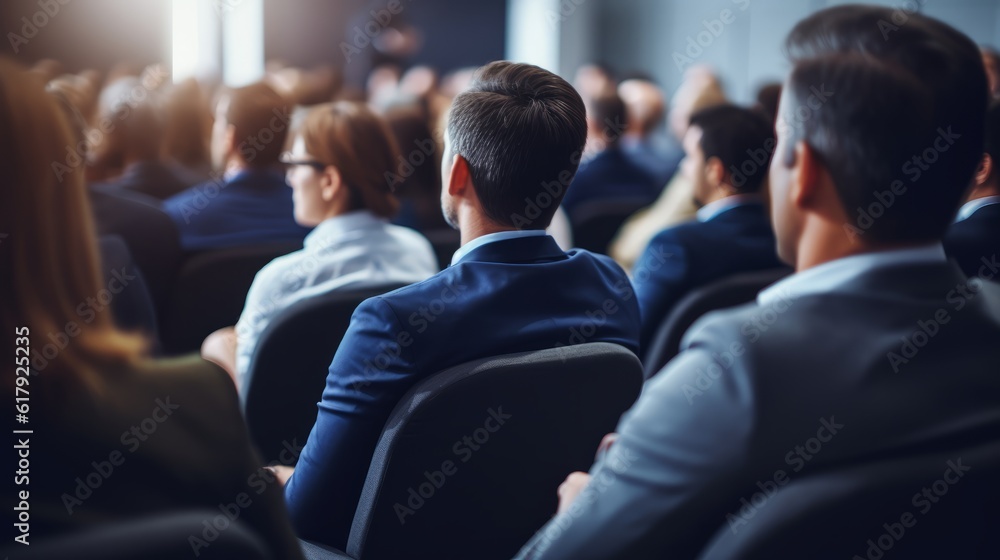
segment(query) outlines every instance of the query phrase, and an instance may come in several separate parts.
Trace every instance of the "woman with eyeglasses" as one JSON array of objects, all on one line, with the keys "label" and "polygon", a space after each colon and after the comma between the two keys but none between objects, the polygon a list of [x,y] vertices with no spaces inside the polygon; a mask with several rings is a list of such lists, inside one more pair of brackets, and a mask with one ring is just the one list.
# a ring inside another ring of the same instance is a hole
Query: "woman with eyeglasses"
[{"label": "woman with eyeglasses", "polygon": [[301,225],[316,228],[306,237],[303,249],[274,260],[258,273],[248,293],[244,310],[235,328],[223,329],[209,336],[202,348],[202,355],[228,370],[241,388],[258,338],[279,312],[296,302],[336,290],[359,290],[388,285],[402,285],[421,281],[438,272],[437,260],[430,243],[418,232],[388,223],[400,206],[386,177],[400,173],[398,151],[386,124],[363,103],[337,102],[311,109],[294,137],[291,152],[283,157],[288,182],[293,190],[295,220]]}]

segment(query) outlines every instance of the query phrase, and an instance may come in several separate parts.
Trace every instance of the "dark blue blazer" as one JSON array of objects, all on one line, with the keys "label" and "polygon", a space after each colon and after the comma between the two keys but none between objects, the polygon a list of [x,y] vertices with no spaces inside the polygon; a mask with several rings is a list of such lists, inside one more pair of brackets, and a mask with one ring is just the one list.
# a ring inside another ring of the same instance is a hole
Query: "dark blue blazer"
[{"label": "dark blue blazer", "polygon": [[1000,257],[1000,204],[992,204],[981,208],[968,218],[952,225],[944,238],[944,245],[946,253],[950,259],[955,260],[964,273],[971,278],[977,276],[987,280],[1000,281],[1000,266],[997,262]]},{"label": "dark blue blazer", "polygon": [[159,200],[164,200],[187,189],[189,185],[179,178],[169,166],[157,161],[144,161],[131,164],[125,168],[120,176],[104,183],[112,187],[143,194]]},{"label": "dark blue blazer", "polygon": [[654,202],[662,190],[665,184],[649,174],[633,161],[618,147],[612,147],[598,154],[588,161],[582,163],[562,202],[562,206],[572,219],[574,211],[584,203],[610,199],[645,199],[649,205]]},{"label": "dark blue blazer", "polygon": [[633,272],[633,280],[642,316],[642,345],[646,349],[659,325],[678,301],[691,290],[734,274],[784,266],[777,257],[775,237],[762,203],[749,203],[726,210],[705,222],[690,222],[666,229],[655,236],[638,261]]},{"label": "dark blue blazer", "polygon": [[248,170],[239,173],[227,181],[218,183],[211,181],[193,187],[164,201],[163,209],[173,220],[179,229],[182,248],[188,252],[287,241],[302,241],[310,230],[295,223],[292,193],[280,172],[268,170]]},{"label": "dark blue blazer", "polygon": [[590,342],[611,342],[638,353],[639,317],[635,296],[626,275],[611,259],[584,251],[563,252],[549,235],[498,241],[471,250],[459,263],[424,281],[363,302],[356,310],[331,365],[316,421],[286,489],[286,500],[298,536],[344,547],[375,446],[388,416],[403,394],[419,381],[450,366],[485,357]]}]

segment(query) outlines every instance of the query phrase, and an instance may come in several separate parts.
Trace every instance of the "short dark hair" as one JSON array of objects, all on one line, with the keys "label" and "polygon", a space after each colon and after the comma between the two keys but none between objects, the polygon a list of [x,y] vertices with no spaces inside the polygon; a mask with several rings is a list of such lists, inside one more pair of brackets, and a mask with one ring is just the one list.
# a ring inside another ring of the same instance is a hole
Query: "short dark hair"
[{"label": "short dark hair", "polygon": [[228,123],[234,127],[237,149],[248,165],[255,167],[265,167],[277,164],[284,149],[291,117],[291,107],[287,100],[270,86],[261,81],[247,86],[228,91],[229,105],[225,116]]},{"label": "short dark hair", "polygon": [[572,86],[557,75],[535,66],[508,62],[494,62],[477,71],[469,89],[457,97],[450,112],[448,130],[453,153],[460,155],[468,162],[475,191],[488,217],[497,223],[522,229],[544,229],[548,226],[577,170],[587,137],[586,113],[582,99]]},{"label": "short dark hair", "polygon": [[607,146],[616,146],[627,129],[628,118],[626,105],[615,89],[611,88],[593,97],[585,100],[586,111],[589,119],[600,124],[604,133],[603,139]]},{"label": "short dark hair", "polygon": [[992,160],[994,167],[992,174],[996,177],[1000,177],[1000,170],[995,166],[1000,165],[1000,99],[996,99],[991,102],[987,111],[986,118],[984,153],[988,154]]},{"label": "short dark hair", "polygon": [[[868,214],[875,219],[862,231],[871,242],[888,243],[939,241],[952,220],[982,154],[987,81],[978,47],[967,37],[947,24],[918,13],[907,13],[905,24],[899,24],[898,15],[891,8],[850,5],[821,10],[797,24],[786,40],[786,49],[795,67],[789,80],[791,109],[811,114],[792,125],[796,140],[804,140],[818,154],[832,174],[844,209],[850,216]],[[934,161],[929,154],[926,162],[913,160],[934,150]],[[812,103],[810,96],[820,97],[820,104]],[[868,211],[878,205],[879,215]],[[783,119],[791,113],[787,107]]]},{"label": "short dark hair", "polygon": [[764,115],[757,111],[729,104],[724,104],[703,109],[694,113],[690,118],[690,127],[697,127],[702,130],[702,136],[699,144],[706,159],[717,158],[722,162],[731,185],[741,194],[755,193],[759,191],[768,173],[769,164],[776,142],[772,125]]}]

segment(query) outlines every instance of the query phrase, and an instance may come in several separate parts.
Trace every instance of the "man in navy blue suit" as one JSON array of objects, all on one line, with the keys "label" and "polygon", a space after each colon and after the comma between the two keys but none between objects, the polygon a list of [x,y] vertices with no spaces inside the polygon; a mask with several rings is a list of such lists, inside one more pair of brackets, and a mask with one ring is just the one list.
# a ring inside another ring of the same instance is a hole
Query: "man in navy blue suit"
[{"label": "man in navy blue suit", "polygon": [[227,92],[218,103],[212,135],[212,151],[213,165],[224,173],[221,179],[210,180],[164,200],[163,209],[175,222],[179,230],[182,248],[189,252],[276,242],[301,242],[309,231],[294,221],[292,194],[279,163],[290,123],[290,109],[286,101],[271,87],[262,82]]},{"label": "man in navy blue suit", "polygon": [[959,210],[956,222],[951,226],[944,239],[944,245],[947,256],[956,261],[966,275],[1000,282],[1000,264],[996,261],[1000,255],[1000,162],[1000,100],[994,100],[988,109],[986,123],[985,152],[974,177],[974,183],[965,203]]},{"label": "man in navy blue suit", "polygon": [[659,325],[676,302],[692,289],[733,274],[782,266],[777,256],[775,238],[759,193],[764,182],[775,141],[771,124],[764,116],[752,110],[730,105],[723,105],[705,109],[692,115],[688,131],[683,141],[686,156],[680,170],[694,184],[695,201],[700,207],[696,221],[666,229],[654,237],[633,270],[633,279],[642,317],[642,344],[645,349]]},{"label": "man in navy blue suit", "polygon": [[577,169],[586,138],[585,108],[578,94],[561,78],[531,65],[497,62],[480,69],[470,90],[457,97],[450,114],[443,167],[442,207],[447,221],[461,231],[462,245],[448,269],[425,281],[366,301],[359,306],[331,364],[316,423],[294,470],[278,469],[280,479],[287,479],[286,497],[295,528],[301,537],[340,547],[344,546],[376,442],[390,413],[405,392],[426,377],[454,365],[489,356],[590,342],[612,342],[638,353],[639,315],[635,297],[625,273],[609,258],[582,251],[563,252],[545,231]]}]

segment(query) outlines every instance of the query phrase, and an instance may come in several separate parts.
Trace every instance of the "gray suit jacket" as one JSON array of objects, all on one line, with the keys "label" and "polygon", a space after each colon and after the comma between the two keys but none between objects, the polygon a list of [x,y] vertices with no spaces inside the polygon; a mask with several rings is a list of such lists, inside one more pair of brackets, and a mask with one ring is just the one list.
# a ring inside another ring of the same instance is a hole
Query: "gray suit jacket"
[{"label": "gray suit jacket", "polygon": [[1000,434],[1000,285],[967,278],[954,266],[945,263],[886,267],[869,271],[833,291],[787,299],[762,307],[755,304],[711,314],[699,321],[687,335],[682,353],[648,382],[641,397],[619,424],[620,439],[591,470],[592,480],[568,511],[552,519],[519,553],[518,558],[564,559],[615,558],[687,558],[696,556],[719,528],[741,529],[777,487],[820,470],[859,465],[877,459],[963,447]]}]

